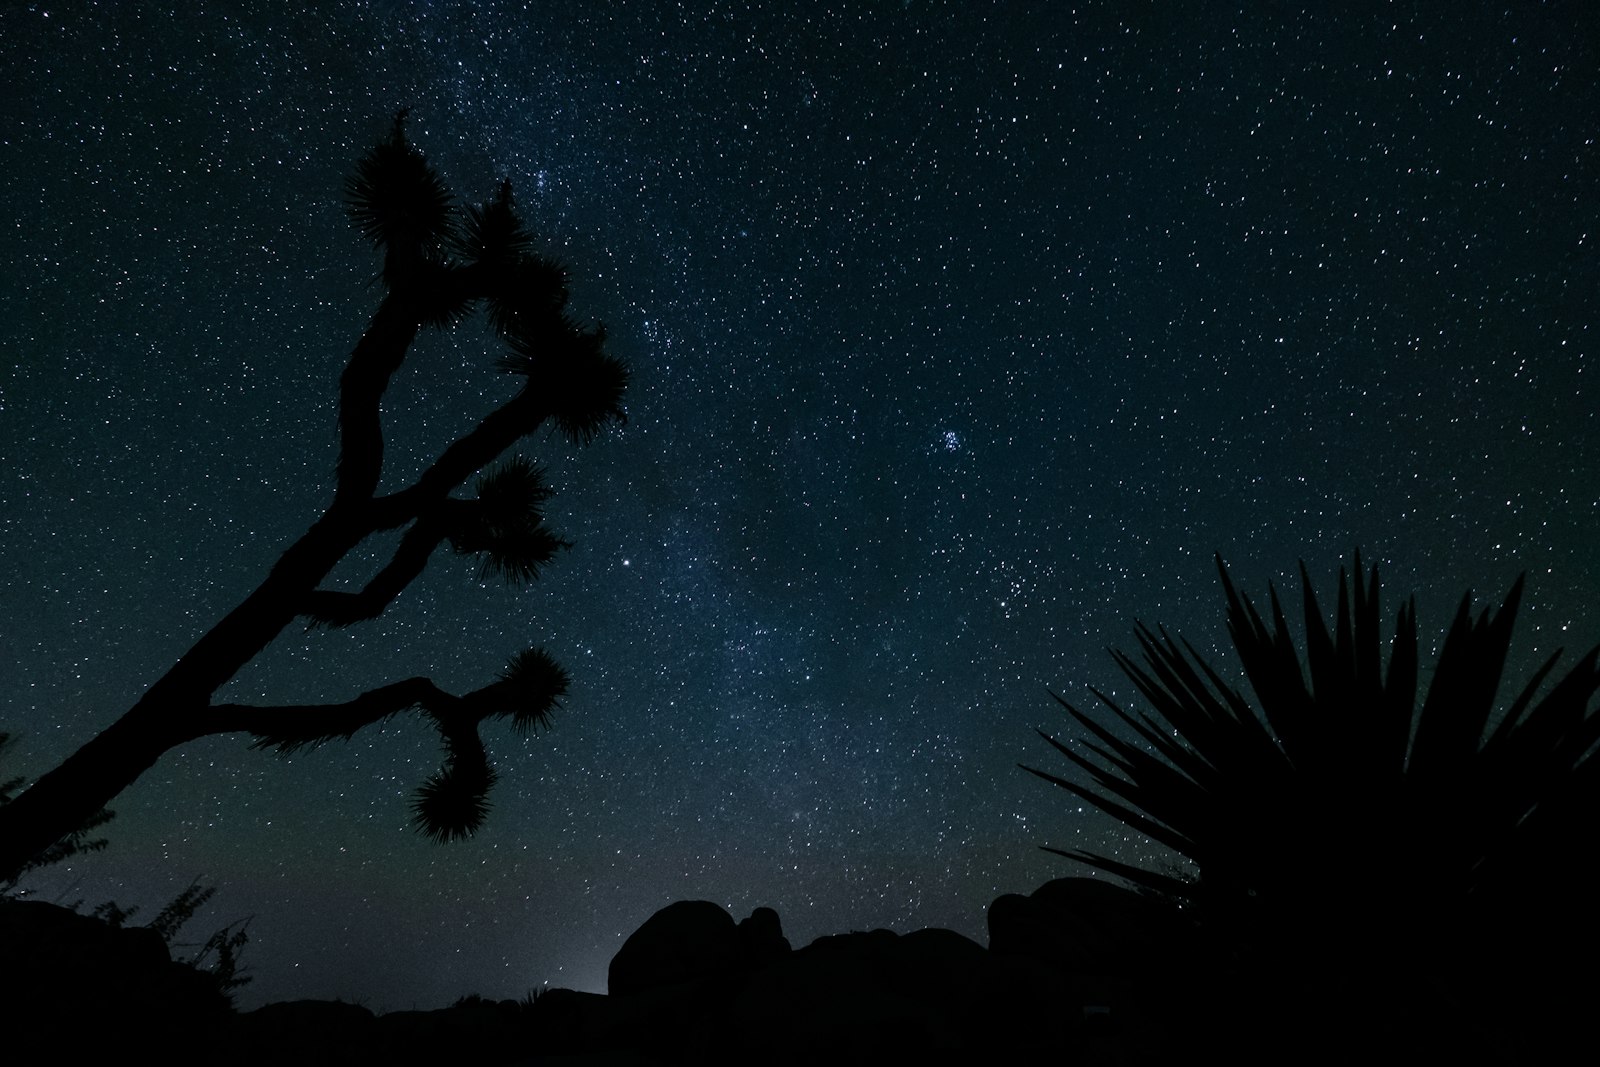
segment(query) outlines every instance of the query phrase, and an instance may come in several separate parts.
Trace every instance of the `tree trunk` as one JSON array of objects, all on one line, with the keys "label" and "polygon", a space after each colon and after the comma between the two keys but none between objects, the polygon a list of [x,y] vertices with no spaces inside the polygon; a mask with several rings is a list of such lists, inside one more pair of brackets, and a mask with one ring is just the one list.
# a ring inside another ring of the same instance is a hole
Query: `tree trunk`
[{"label": "tree trunk", "polygon": [[211,732],[205,715],[214,694],[306,608],[309,595],[340,560],[371,532],[371,496],[383,458],[377,411],[383,388],[417,335],[415,321],[406,319],[400,301],[387,297],[357,345],[341,381],[341,481],[333,504],[279,560],[259,587],[206,634],[116,722],[0,809],[0,882],[14,876],[27,862],[79,827],[154,764],[165,751]]},{"label": "tree trunk", "polygon": [[171,732],[172,717],[142,701],[53,770],[45,774],[11,802],[0,807],[0,883],[14,877],[32,859],[83,824],[158,760],[161,754],[183,740]]}]

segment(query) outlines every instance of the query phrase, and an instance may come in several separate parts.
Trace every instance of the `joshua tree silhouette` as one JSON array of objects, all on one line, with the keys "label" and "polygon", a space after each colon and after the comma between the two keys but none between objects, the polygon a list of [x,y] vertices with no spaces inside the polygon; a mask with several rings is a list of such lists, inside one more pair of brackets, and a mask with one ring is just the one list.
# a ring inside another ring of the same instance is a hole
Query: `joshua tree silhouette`
[{"label": "joshua tree silhouette", "polygon": [[1496,698],[1523,585],[1520,578],[1500,605],[1472,620],[1469,595],[1454,616],[1420,707],[1415,603],[1400,609],[1384,665],[1377,569],[1363,577],[1358,553],[1352,579],[1341,569],[1335,622],[1329,631],[1303,566],[1305,669],[1275,591],[1270,596],[1270,626],[1248,597],[1238,595],[1219,556],[1230,635],[1255,701],[1230,685],[1186,643],[1139,625],[1140,662],[1119,651],[1112,655],[1152,712],[1131,713],[1094,691],[1124,730],[1117,730],[1054,697],[1091,737],[1079,749],[1040,733],[1095,783],[1087,785],[1026,767],[1194,862],[1201,877],[1192,882],[1092,852],[1051,850],[1147,888],[1190,901],[1238,960],[1259,974],[1303,974],[1307,963],[1327,974],[1374,973],[1404,959],[1408,974],[1448,975],[1454,999],[1503,1004],[1512,982],[1545,1004],[1577,987],[1548,965],[1555,948],[1591,959],[1596,945],[1587,871],[1600,800],[1600,716],[1588,708],[1600,685],[1597,647],[1540,696],[1560,653],[1550,656],[1495,718]]},{"label": "joshua tree silhouette", "polygon": [[[545,724],[569,685],[566,671],[537,647],[515,655],[497,680],[464,695],[451,695],[423,676],[396,681],[337,704],[267,707],[212,703],[214,694],[297,617],[330,627],[376,618],[421,571],[440,544],[483,558],[483,568],[516,584],[533,578],[564,544],[542,524],[542,507],[549,493],[539,469],[518,456],[491,466],[521,439],[549,422],[576,443],[586,442],[621,414],[626,368],[605,353],[603,328],[583,329],[568,316],[566,275],[559,265],[536,254],[514,206],[509,181],[486,204],[460,209],[424,158],[407,140],[402,111],[389,134],[361,160],[346,189],[351,218],[383,254],[384,296],[340,377],[336,487],[327,511],[285,552],[258,588],[210,630],[116,722],[0,809],[0,882],[79,829],[169,749],[204,735],[241,732],[253,735],[256,746],[288,751],[346,737],[401,710],[417,709],[438,728],[446,753],[443,767],[417,790],[414,807],[419,829],[441,840],[470,834],[481,824],[494,776],[477,728],[484,718],[509,717],[519,730]],[[498,368],[524,380],[520,391],[453,443],[408,488],[378,496],[384,453],[379,401],[421,329],[453,326],[481,301],[505,350]],[[405,528],[394,554],[359,593],[317,588],[338,562],[375,532]],[[452,494],[478,474],[471,500]]]}]

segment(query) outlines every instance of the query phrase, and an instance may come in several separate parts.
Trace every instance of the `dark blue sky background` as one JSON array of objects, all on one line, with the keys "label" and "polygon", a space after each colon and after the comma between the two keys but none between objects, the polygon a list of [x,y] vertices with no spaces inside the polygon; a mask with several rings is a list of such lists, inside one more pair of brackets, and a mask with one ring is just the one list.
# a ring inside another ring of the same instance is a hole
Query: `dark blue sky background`
[{"label": "dark blue sky background", "polygon": [[[268,4],[30,4],[0,13],[0,643],[0,727],[24,735],[11,773],[38,774],[106,725],[251,587],[330,498],[335,379],[377,300],[374,257],[343,215],[342,179],[405,105],[416,141],[462,197],[481,200],[509,176],[544,247],[570,264],[576,313],[603,321],[634,374],[627,425],[581,452],[542,435],[524,449],[552,472],[554,526],[577,543],[529,590],[480,585],[471,562],[441,556],[381,621],[341,633],[289,631],[222,694],[238,702],[332,701],[419,672],[458,692],[484,684],[517,648],[544,643],[576,677],[568,708],[547,735],[489,731],[500,779],[488,828],[468,844],[433,847],[409,829],[408,795],[440,758],[427,728],[406,718],[287,762],[218,738],[172,753],[116,802],[110,851],[36,879],[41,896],[158,906],[198,875],[220,891],[191,932],[254,913],[244,1002],[337,995],[380,1009],[439,1006],[466,992],[515,997],[544,982],[598,990],[619,942],[659,906],[684,897],[779,910],[792,942],[851,929],[949,926],[981,940],[989,900],[1076,870],[1038,845],[1151,852],[1015,765],[1057,763],[1032,729],[1063,726],[1046,691],[1127,693],[1104,649],[1131,644],[1134,619],[1168,624],[1208,652],[1225,640],[1213,552],[1256,592],[1305,561],[1324,584],[1357,546],[1383,567],[1391,603],[1415,590],[1425,634],[1438,635],[1464,589],[1499,594],[1521,570],[1531,576],[1513,674],[1553,648],[1600,641],[1600,451],[1596,413],[1598,30],[1587,5],[710,4],[350,3],[288,16]],[[511,390],[481,322],[421,341],[387,399],[391,485],[398,486]]]}]

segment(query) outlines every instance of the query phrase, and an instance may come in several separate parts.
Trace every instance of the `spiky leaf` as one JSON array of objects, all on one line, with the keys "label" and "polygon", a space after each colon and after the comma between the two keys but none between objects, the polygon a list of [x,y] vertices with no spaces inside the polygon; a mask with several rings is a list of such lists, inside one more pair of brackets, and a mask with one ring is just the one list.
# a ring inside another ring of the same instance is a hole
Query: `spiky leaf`
[{"label": "spiky leaf", "polygon": [[542,523],[543,506],[551,494],[541,469],[520,456],[515,456],[480,476],[477,486],[477,500],[460,509],[448,539],[457,553],[483,555],[479,579],[494,574],[515,585],[535,579],[544,565],[569,543],[550,532]]},{"label": "spiky leaf", "polygon": [[524,733],[536,727],[549,727],[552,712],[558,708],[570,685],[570,674],[542,648],[530,648],[516,655],[500,675],[506,707],[500,714],[511,714],[514,728]]},{"label": "spiky leaf", "polygon": [[502,277],[508,273],[515,273],[532,246],[532,238],[523,225],[514,205],[511,183],[508,179],[502,183],[495,198],[483,204],[468,207],[461,227],[451,244],[453,253],[466,263],[480,268],[492,277]]},{"label": "spiky leaf", "polygon": [[[558,261],[525,252],[504,269],[492,273],[487,289],[490,324],[498,336],[505,338],[522,337],[522,348],[532,351],[557,343],[569,333],[569,324],[564,314],[569,297],[568,273]],[[502,360],[501,369],[516,371]]]},{"label": "spiky leaf", "polygon": [[583,331],[569,323],[562,345],[543,348],[544,354],[521,337],[510,338],[511,352],[499,362],[501,369],[527,377],[529,389],[539,396],[558,428],[576,444],[588,444],[609,422],[627,422],[621,403],[630,378],[626,365],[604,352],[605,332],[603,327]]},{"label": "spiky leaf", "polygon": [[475,731],[468,729],[447,735],[448,756],[443,766],[417,789],[412,804],[417,831],[441,843],[469,837],[481,827],[489,810],[487,797],[497,778],[488,762],[487,755]]},{"label": "spiky leaf", "polygon": [[346,185],[347,208],[353,221],[375,246],[409,259],[419,260],[438,252],[452,230],[452,198],[447,187],[405,136],[405,111],[397,115],[389,138],[380,142],[364,156]]}]

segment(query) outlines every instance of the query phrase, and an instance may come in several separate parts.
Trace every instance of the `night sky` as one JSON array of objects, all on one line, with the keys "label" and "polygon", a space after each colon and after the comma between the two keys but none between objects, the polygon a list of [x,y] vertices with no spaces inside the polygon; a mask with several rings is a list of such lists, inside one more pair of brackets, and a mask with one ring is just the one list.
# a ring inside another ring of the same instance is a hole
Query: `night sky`
[{"label": "night sky", "polygon": [[[1090,684],[1128,695],[1105,649],[1130,646],[1135,619],[1168,625],[1210,653],[1225,640],[1214,552],[1256,593],[1305,562],[1325,589],[1356,547],[1383,568],[1390,607],[1415,590],[1427,645],[1467,588],[1498,596],[1522,570],[1531,580],[1511,670],[1600,641],[1600,427],[1596,420],[1600,36],[1590,4],[1159,5],[1115,3],[395,3],[286,15],[269,3],[6,5],[0,39],[0,726],[23,736],[4,774],[39,774],[110,722],[254,584],[331,499],[336,376],[380,297],[377,257],[344,215],[342,180],[405,106],[413,139],[463,199],[484,200],[509,176],[542,247],[570,265],[577,315],[602,322],[633,373],[626,424],[582,450],[542,432],[522,449],[551,470],[551,526],[576,543],[528,589],[478,582],[475,563],[443,553],[380,621],[340,632],[288,630],[218,698],[268,704],[335,701],[419,673],[458,693],[487,683],[517,649],[544,644],[575,676],[570,698],[548,733],[485,729],[500,777],[487,827],[468,843],[434,846],[410,828],[409,794],[440,762],[436,737],[415,715],[288,761],[219,737],[171,753],[114,804],[110,850],[35,878],[41,898],[143,905],[147,916],[197,876],[220,890],[186,935],[252,914],[243,1005],[313,995],[395,1010],[556,985],[603,991],[609,957],[652,911],[678,898],[777,909],[796,947],[828,932],[949,926],[983,942],[987,902],[1082,870],[1037,846],[1088,847],[1155,862],[1155,850],[1016,766],[1066,767],[1032,731],[1065,726],[1047,690],[1088,702]],[[421,340],[386,398],[392,489],[514,391],[480,318]],[[384,545],[337,573],[357,582]]]}]

